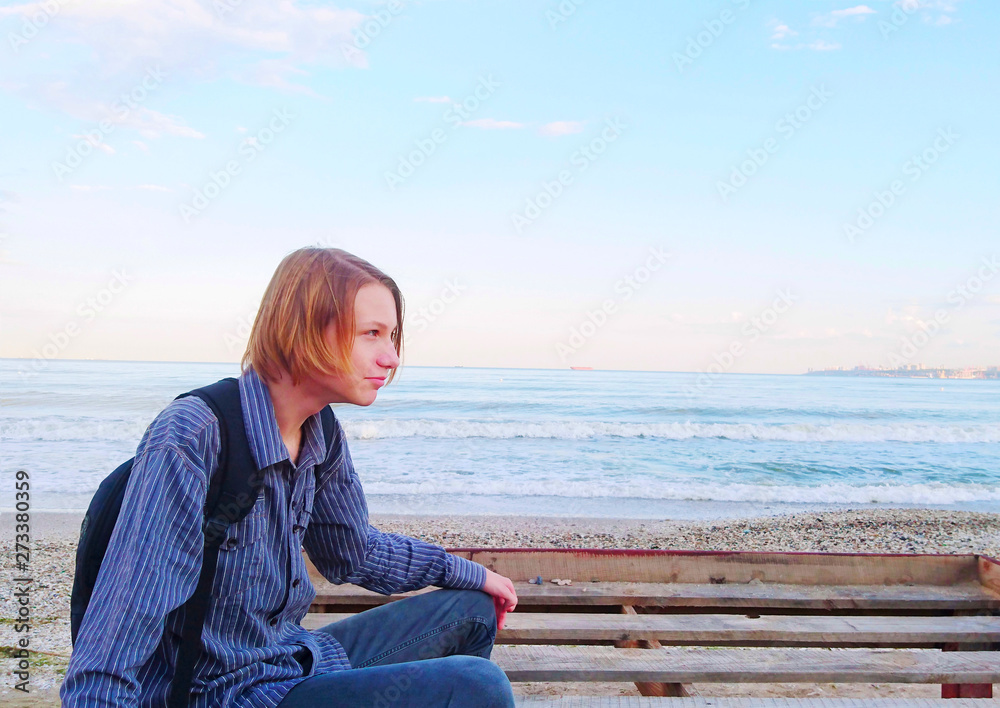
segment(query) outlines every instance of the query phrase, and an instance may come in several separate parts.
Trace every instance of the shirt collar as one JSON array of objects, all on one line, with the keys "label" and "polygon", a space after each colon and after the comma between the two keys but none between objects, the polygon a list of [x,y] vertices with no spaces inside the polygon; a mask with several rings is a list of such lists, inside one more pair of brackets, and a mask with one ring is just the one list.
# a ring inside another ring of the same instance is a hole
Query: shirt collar
[{"label": "shirt collar", "polygon": [[[261,470],[290,458],[288,451],[281,437],[276,418],[270,393],[265,383],[252,368],[248,368],[239,378],[240,395],[248,441],[257,466]],[[303,424],[303,438],[301,442],[298,464],[292,466],[298,468],[315,465],[324,459],[325,444],[320,417],[318,413],[309,417]]]}]

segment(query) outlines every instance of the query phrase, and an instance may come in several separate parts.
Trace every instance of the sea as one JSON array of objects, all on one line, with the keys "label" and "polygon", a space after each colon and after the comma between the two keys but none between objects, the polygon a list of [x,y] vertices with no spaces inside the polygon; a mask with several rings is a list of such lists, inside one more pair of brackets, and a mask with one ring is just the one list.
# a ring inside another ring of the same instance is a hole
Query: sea
[{"label": "sea", "polygon": [[[475,368],[405,367],[370,407],[335,405],[372,513],[435,515],[502,515],[655,519],[719,519],[825,510],[899,507],[1000,512],[1000,381],[726,374],[708,381],[688,373]],[[178,394],[238,373],[237,364],[3,360],[0,368],[0,510],[14,509],[16,471],[28,472],[32,511],[85,511],[102,478],[131,456],[150,421]]]}]

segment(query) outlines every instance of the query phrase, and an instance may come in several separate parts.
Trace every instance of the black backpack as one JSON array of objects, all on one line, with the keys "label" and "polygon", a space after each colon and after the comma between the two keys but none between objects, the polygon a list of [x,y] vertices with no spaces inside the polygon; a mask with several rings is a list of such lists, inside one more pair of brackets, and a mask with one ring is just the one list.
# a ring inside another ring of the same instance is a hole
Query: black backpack
[{"label": "black backpack", "polygon": [[[217,565],[219,548],[231,524],[237,523],[250,513],[263,486],[263,477],[253,458],[247,438],[237,379],[228,378],[211,385],[182,394],[178,398],[197,396],[209,406],[220,423],[220,446],[218,471],[211,477],[205,507],[203,564],[196,589],[185,605],[185,620],[168,699],[168,708],[187,708],[194,667],[201,645],[201,636]],[[82,522],[71,601],[71,634],[74,645],[119,513],[134,461],[134,457],[116,468],[100,485]],[[335,431],[335,420],[331,408],[325,406],[320,414],[328,451]]]}]

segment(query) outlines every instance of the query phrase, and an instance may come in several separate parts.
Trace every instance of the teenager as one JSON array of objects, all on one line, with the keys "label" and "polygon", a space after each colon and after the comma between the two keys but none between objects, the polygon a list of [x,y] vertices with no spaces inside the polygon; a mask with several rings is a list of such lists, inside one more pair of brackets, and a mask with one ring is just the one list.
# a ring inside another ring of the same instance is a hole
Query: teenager
[{"label": "teenager", "polygon": [[[518,601],[511,581],[473,562],[448,554],[441,547],[400,535],[381,532],[369,525],[365,498],[339,422],[332,440],[325,440],[319,412],[331,402],[369,406],[398,370],[402,348],[403,299],[395,281],[367,262],[339,249],[305,248],[283,259],[266,290],[243,360],[239,386],[250,449],[264,477],[264,488],[250,515],[232,526],[222,546],[192,686],[191,707],[329,708],[363,706],[405,708],[513,706],[510,685],[500,669],[488,660],[498,625]],[[194,396],[173,401],[151,424],[140,442],[121,508],[60,693],[63,706],[165,706],[183,622],[182,606],[195,589],[202,562],[202,523],[209,479],[218,466],[220,424],[206,404]],[[304,547],[315,566],[332,583],[352,583],[386,594],[434,586],[447,588],[390,604],[310,632],[299,625],[315,596],[300,549]]]}]

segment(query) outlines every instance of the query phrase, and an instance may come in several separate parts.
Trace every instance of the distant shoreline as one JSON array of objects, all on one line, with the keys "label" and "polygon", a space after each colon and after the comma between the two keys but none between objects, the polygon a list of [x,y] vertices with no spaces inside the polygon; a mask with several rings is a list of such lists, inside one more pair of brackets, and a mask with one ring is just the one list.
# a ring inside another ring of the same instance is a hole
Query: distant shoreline
[{"label": "distant shoreline", "polygon": [[863,367],[856,367],[852,369],[836,369],[810,370],[804,375],[811,376],[829,376],[927,379],[950,380],[1000,380],[1000,367],[993,366],[989,367],[968,367],[959,369],[937,368],[887,369],[875,369]]}]

